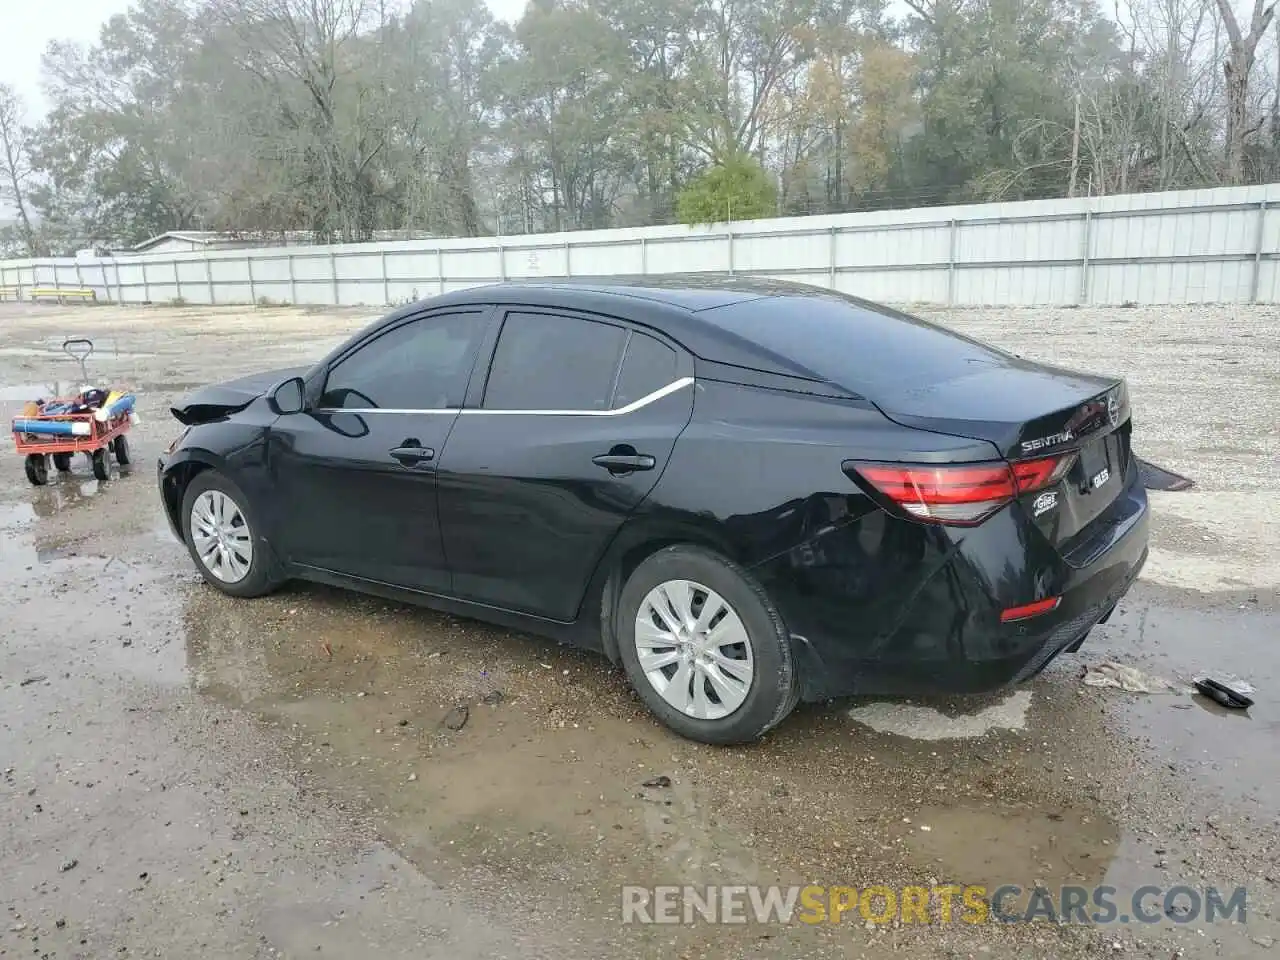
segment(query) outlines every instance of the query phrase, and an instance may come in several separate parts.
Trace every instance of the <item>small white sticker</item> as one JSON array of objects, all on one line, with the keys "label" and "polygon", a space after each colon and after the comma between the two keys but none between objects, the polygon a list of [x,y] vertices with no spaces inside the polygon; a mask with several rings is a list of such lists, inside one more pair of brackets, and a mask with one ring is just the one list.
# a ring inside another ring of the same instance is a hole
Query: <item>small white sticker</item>
[{"label": "small white sticker", "polygon": [[1056,508],[1058,501],[1058,496],[1057,492],[1046,492],[1037,497],[1033,503],[1033,516],[1038,517],[1048,511]]}]

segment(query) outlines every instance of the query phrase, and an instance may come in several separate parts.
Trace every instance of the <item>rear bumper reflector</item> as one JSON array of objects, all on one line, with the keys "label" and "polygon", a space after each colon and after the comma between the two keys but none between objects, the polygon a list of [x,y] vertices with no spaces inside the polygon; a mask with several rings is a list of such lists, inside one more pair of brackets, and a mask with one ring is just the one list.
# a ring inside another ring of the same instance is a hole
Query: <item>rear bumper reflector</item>
[{"label": "rear bumper reflector", "polygon": [[1028,619],[1048,613],[1056,609],[1060,603],[1062,597],[1052,597],[1032,603],[1005,609],[1000,616],[1001,621],[1006,623]]}]

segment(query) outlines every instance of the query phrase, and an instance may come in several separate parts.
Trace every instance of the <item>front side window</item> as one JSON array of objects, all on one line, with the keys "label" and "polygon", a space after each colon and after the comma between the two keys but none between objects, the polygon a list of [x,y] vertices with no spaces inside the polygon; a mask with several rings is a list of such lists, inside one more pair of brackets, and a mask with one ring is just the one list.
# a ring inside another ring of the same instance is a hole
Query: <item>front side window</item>
[{"label": "front side window", "polygon": [[614,325],[554,314],[512,312],[507,314],[492,362],[483,405],[488,410],[602,411],[609,408],[627,331]]},{"label": "front side window", "polygon": [[408,410],[454,408],[462,405],[476,351],[485,328],[482,312],[430,316],[409,322],[377,337],[340,361],[329,372],[319,406],[328,409],[401,409]]}]

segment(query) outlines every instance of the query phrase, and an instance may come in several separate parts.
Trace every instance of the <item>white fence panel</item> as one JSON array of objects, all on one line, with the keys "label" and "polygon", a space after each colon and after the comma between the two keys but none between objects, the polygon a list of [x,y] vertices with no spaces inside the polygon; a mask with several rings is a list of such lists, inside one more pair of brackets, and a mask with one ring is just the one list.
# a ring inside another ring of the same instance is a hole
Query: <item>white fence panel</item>
[{"label": "white fence panel", "polygon": [[935,208],[740,222],[709,227],[652,227],[532,236],[237,250],[98,258],[0,261],[0,286],[8,297],[29,298],[32,288],[93,288],[99,300],[137,303],[177,301],[200,304],[271,303],[371,305],[401,303],[476,285],[524,278],[718,272],[798,280],[883,301],[964,305],[1039,305],[1207,302],[1278,302],[1280,291],[1280,184],[1251,187]]}]

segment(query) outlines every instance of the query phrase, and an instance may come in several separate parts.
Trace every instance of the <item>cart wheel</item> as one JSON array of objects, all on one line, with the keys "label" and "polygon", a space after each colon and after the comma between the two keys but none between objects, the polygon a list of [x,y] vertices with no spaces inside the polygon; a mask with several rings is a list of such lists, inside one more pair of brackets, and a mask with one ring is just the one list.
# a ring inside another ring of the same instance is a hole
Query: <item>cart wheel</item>
[{"label": "cart wheel", "polygon": [[45,455],[39,454],[28,454],[25,460],[25,469],[27,477],[32,484],[38,486],[48,484],[48,467]]},{"label": "cart wheel", "polygon": [[127,466],[130,462],[129,446],[126,437],[122,435],[117,437],[112,441],[113,445],[113,453],[118,464]]},{"label": "cart wheel", "polygon": [[53,463],[57,471],[65,473],[71,471],[72,454],[68,453],[57,453],[52,455]]},{"label": "cart wheel", "polygon": [[100,481],[107,481],[109,478],[109,468],[106,448],[100,448],[93,451],[91,455],[93,475]]}]

